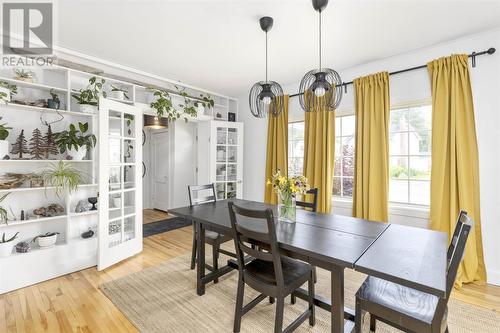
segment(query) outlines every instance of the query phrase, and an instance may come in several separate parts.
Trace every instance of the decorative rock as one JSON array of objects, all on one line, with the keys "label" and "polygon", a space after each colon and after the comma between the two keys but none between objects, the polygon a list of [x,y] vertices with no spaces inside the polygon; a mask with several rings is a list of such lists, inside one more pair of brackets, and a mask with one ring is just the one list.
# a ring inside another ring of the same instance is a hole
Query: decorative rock
[{"label": "decorative rock", "polygon": [[90,238],[95,234],[93,230],[89,229],[88,231],[82,233],[81,236],[81,237],[85,239]]},{"label": "decorative rock", "polygon": [[85,200],[80,200],[77,205],[75,209],[75,213],[80,213],[89,211],[92,205]]},{"label": "decorative rock", "polygon": [[41,207],[33,210],[33,214],[37,215],[38,216],[46,216],[47,209],[45,207]]},{"label": "decorative rock", "polygon": [[61,215],[63,212],[64,214],[64,209],[61,205],[57,204],[52,204],[47,207],[47,211],[46,216],[49,217]]},{"label": "decorative rock", "polygon": [[16,252],[21,253],[25,253],[29,252],[30,248],[30,247],[29,243],[22,241],[24,242],[20,242],[15,246]]}]

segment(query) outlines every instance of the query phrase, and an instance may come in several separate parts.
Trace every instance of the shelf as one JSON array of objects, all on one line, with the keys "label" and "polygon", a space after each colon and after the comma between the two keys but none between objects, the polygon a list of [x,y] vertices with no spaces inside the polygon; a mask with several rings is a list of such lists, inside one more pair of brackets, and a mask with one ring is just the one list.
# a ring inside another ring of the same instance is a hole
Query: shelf
[{"label": "shelf", "polygon": [[7,109],[11,107],[15,109],[29,111],[41,112],[39,113],[45,112],[57,114],[58,113],[64,115],[71,115],[75,116],[88,117],[97,116],[97,113],[87,113],[81,112],[71,111],[60,109],[58,110],[49,108],[33,106],[14,103],[12,102],[11,102],[7,104]]},{"label": "shelf", "polygon": [[[51,186],[46,188],[44,187],[39,187],[29,188],[25,187],[21,188],[5,189],[0,189],[0,193],[13,192],[13,193],[20,192],[40,191],[44,191],[45,190],[49,191],[55,189],[55,187]],[[96,187],[99,185],[95,184],[82,184],[77,186],[80,188],[87,187]]]},{"label": "shelf", "polygon": [[90,210],[92,211],[87,211],[79,213],[71,213],[70,216],[73,217],[85,216],[97,214],[98,212],[98,210]]},{"label": "shelf", "polygon": [[128,104],[133,104],[135,103],[131,100],[121,99],[116,98],[106,97],[106,99],[114,101],[123,103]]},{"label": "shelf", "polygon": [[59,92],[68,92],[68,90],[63,88],[47,85],[39,83],[29,82],[18,80],[12,78],[0,77],[0,81],[4,81],[15,84],[15,85],[24,87],[42,89],[46,90],[50,90],[52,89]]},{"label": "shelf", "polygon": [[54,162],[57,163],[61,161],[63,162],[76,163],[90,163],[93,161],[91,160],[47,160],[39,159],[41,160],[29,159],[26,160],[22,159],[23,160],[17,159],[12,159],[8,160],[0,160],[0,164],[7,163],[7,164],[22,163],[26,163],[30,164],[35,163],[50,163]]},{"label": "shelf", "polygon": [[28,256],[33,254],[34,253],[40,253],[40,251],[50,251],[62,246],[68,246],[67,242],[58,240],[54,246],[46,248],[41,248],[36,245],[32,243],[30,243],[31,248],[29,252],[25,253],[17,253],[14,246],[13,251],[12,254],[8,257],[2,259],[4,259],[21,256]]},{"label": "shelf", "polygon": [[36,223],[40,223],[50,221],[58,220],[67,218],[67,215],[57,215],[59,216],[47,217],[37,218],[33,218],[28,220],[20,221],[22,220],[14,221],[10,221],[9,224],[2,224],[0,225],[0,229],[3,228],[11,227],[21,225]]}]

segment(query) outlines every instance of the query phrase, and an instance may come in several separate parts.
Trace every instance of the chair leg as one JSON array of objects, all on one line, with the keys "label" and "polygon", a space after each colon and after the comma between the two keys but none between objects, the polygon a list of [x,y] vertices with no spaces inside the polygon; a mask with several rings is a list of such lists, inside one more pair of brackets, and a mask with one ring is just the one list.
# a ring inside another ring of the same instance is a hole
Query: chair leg
[{"label": "chair leg", "polygon": [[317,271],[316,267],[313,267],[313,275],[314,283],[317,283]]},{"label": "chair leg", "polygon": [[444,333],[449,333],[448,326],[446,326]]},{"label": "chair leg", "polygon": [[[218,244],[217,242],[213,244],[212,248],[213,266],[213,270],[215,273],[218,269],[218,261],[220,244]],[[218,278],[215,278],[214,280],[214,284],[218,283]]]},{"label": "chair leg", "polygon": [[370,314],[370,331],[375,332],[376,330],[376,317],[372,314]]},{"label": "chair leg", "polygon": [[275,300],[274,297],[269,297],[269,302],[270,304],[274,304]]},{"label": "chair leg", "polygon": [[296,304],[296,297],[293,293],[290,295],[291,297],[290,301],[292,305]]},{"label": "chair leg", "polygon": [[275,327],[274,332],[277,333],[281,333],[282,331],[283,324],[284,310],[284,298],[279,296],[276,300],[277,303],[276,308]]},{"label": "chair leg", "polygon": [[362,327],[362,313],[361,306],[356,298],[355,311],[355,333],[361,333]]},{"label": "chair leg", "polygon": [[237,293],[236,306],[235,313],[234,328],[234,332],[236,333],[240,332],[242,313],[243,308],[244,288],[245,284],[242,278],[241,274],[239,274],[238,283]]},{"label": "chair leg", "polygon": [[196,248],[197,241],[196,243],[196,230],[194,222],[193,224],[193,235],[192,248],[191,265],[191,269],[192,271],[195,267],[196,257],[197,246]]},{"label": "chair leg", "polygon": [[314,301],[315,291],[314,276],[315,276],[314,271],[311,271],[311,276],[308,282],[309,305],[310,314],[309,321],[310,326],[314,326],[315,324],[315,308]]}]

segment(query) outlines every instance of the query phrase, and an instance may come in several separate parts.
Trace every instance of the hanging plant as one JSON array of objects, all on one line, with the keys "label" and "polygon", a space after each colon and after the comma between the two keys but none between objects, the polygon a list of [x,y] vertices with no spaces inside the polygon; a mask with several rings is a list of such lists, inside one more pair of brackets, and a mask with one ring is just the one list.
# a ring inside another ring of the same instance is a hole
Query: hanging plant
[{"label": "hanging plant", "polygon": [[195,101],[194,104],[197,108],[200,105],[207,109],[210,109],[214,107],[215,106],[215,102],[214,101],[209,94],[206,94],[206,95],[202,93],[203,94],[200,94],[201,101]]},{"label": "hanging plant", "polygon": [[156,110],[156,113],[159,118],[166,117],[170,121],[174,121],[180,118],[180,113],[173,107],[172,100],[168,92],[163,90],[156,89],[153,94],[157,99],[150,103],[150,107]]},{"label": "hanging plant", "polygon": [[[185,114],[192,117],[197,117],[197,110],[195,106],[195,104],[193,104],[189,98],[189,95],[185,92],[185,88],[180,88],[176,85],[175,87],[181,97],[183,98],[184,102],[183,104],[179,104],[179,107],[183,109],[184,114]],[[184,119],[187,121],[187,118]]]},{"label": "hanging plant", "polygon": [[0,102],[4,102],[6,103],[11,101],[11,99],[12,95],[17,94],[17,87],[16,85],[12,85],[5,81],[0,81]]},{"label": "hanging plant", "polygon": [[84,89],[80,89],[78,94],[71,95],[76,100],[78,104],[83,105],[87,105],[98,106],[98,101],[100,96],[107,97],[106,91],[103,91],[103,87],[105,80],[101,78],[99,81],[96,77],[91,77],[89,80],[89,85]]}]

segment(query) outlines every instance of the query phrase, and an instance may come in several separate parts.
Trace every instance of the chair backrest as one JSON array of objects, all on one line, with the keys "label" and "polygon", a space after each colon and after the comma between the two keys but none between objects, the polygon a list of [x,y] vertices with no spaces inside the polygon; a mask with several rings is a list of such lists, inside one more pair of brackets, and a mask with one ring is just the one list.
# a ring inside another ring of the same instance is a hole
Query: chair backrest
[{"label": "chair backrest", "polygon": [[[188,185],[188,192],[189,196],[190,206],[198,205],[203,203],[214,202],[217,200],[216,196],[215,187],[213,183],[212,184],[200,185]],[[201,196],[198,194],[203,191],[207,192],[211,192],[210,193],[209,195]]]},{"label": "chair backrest", "polygon": [[319,192],[318,188],[313,188],[309,190],[308,190],[304,196],[308,195],[312,195],[313,199],[312,202],[301,201],[297,201],[296,204],[297,206],[302,207],[309,209],[311,209],[312,212],[316,212],[317,211],[318,197],[318,192]]},{"label": "chair backrest", "polygon": [[[276,282],[278,288],[284,289],[284,282],[278,243],[277,240],[273,212],[271,209],[261,210],[251,210],[238,206],[232,202],[228,202],[229,211],[237,257],[240,274],[244,274],[243,270],[245,265],[244,260],[245,254],[258,259],[273,263]],[[261,245],[256,248],[252,248],[249,243],[257,243]],[[261,246],[265,244],[269,246]]]}]

